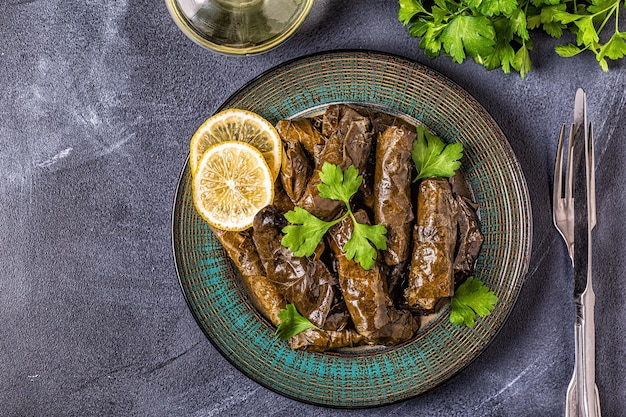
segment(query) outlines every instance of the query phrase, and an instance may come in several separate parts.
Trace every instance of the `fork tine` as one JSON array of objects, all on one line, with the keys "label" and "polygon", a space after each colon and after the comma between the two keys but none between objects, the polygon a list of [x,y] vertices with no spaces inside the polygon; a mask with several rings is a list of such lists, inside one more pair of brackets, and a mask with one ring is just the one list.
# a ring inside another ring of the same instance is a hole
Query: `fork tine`
[{"label": "fork tine", "polygon": [[[573,210],[572,191],[573,176],[571,168],[573,158],[572,141],[574,126],[570,126],[570,131],[567,152],[567,157],[564,154],[566,125],[563,123],[560,133],[555,164],[555,169],[553,191],[553,221],[555,226],[565,241],[570,259],[573,261],[573,248],[574,244],[573,235]],[[568,161],[564,171],[563,167],[565,157]]]},{"label": "fork tine", "polygon": [[[563,154],[565,131],[565,124],[563,124],[561,128],[557,148],[555,163],[555,167],[553,181],[553,204],[556,205],[563,196]],[[553,214],[556,214],[557,210],[553,210]]]}]

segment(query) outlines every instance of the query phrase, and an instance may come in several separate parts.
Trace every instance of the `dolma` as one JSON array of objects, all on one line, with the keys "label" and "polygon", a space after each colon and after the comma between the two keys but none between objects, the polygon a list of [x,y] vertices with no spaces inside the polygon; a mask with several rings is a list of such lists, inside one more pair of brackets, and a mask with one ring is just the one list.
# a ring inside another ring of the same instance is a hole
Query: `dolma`
[{"label": "dolma", "polygon": [[387,250],[383,252],[383,258],[386,265],[397,265],[410,257],[411,229],[414,218],[411,200],[411,175],[412,169],[411,154],[413,142],[416,137],[415,129],[408,128],[404,126],[390,126],[377,138],[374,195],[374,213],[375,223],[385,226],[387,230]]},{"label": "dolma", "polygon": [[[292,303],[300,313],[319,328],[324,328],[328,317],[332,310],[337,313],[335,305],[342,302],[337,284],[337,279],[328,269],[323,261],[304,257],[296,257],[289,248],[282,246],[281,241],[282,237],[281,230],[287,223],[285,218],[275,207],[270,205],[261,210],[254,218],[253,229],[253,240],[268,278],[274,282],[288,303]],[[344,305],[344,322],[334,320],[332,324],[333,330],[343,328],[349,319]]]},{"label": "dolma", "polygon": [[283,187],[291,202],[297,202],[302,196],[305,191],[313,169],[312,163],[306,154],[303,147],[300,142],[291,137],[281,134],[281,138],[283,145],[282,159],[280,173],[280,179]]},{"label": "dolma", "polygon": [[456,197],[464,197],[470,200],[472,199],[472,195],[470,187],[461,170],[456,170],[454,175],[448,179],[449,181],[453,195]]},{"label": "dolma", "polygon": [[478,257],[484,238],[480,228],[477,212],[478,205],[472,199],[470,187],[461,171],[458,169],[454,176],[449,179],[452,192],[457,202],[458,208],[458,238],[453,267],[457,283],[472,273],[475,262]]},{"label": "dolma", "polygon": [[[376,263],[370,270],[365,270],[353,260],[347,259],[342,249],[351,236],[354,229],[352,219],[348,217],[331,228],[329,234],[329,244],[337,260],[337,269],[339,282],[347,308],[357,331],[366,338],[368,343],[393,345],[411,338],[418,328],[418,324],[409,311],[396,309],[389,295],[386,279],[380,266]],[[368,223],[367,215],[362,209],[354,214],[358,223]]]},{"label": "dolma", "polygon": [[376,135],[383,133],[388,128],[394,126],[407,128],[414,131],[416,127],[403,118],[386,112],[382,112],[374,108],[366,107],[364,108],[358,108],[359,112],[367,116],[371,121],[373,130]]},{"label": "dolma", "polygon": [[320,158],[322,162],[320,165],[316,166],[307,184],[306,189],[299,200],[295,204],[303,208],[320,219],[328,221],[334,218],[338,214],[342,207],[342,203],[340,201],[323,198],[319,195],[318,185],[322,183],[321,179],[319,175],[322,169],[323,163],[327,162],[339,165],[342,161],[342,144],[337,136],[327,140],[324,149],[321,154]]},{"label": "dolma", "polygon": [[279,323],[278,313],[285,308],[286,304],[284,297],[278,289],[274,282],[268,279],[261,261],[259,257],[251,235],[251,228],[241,232],[233,231],[226,231],[211,226],[211,230],[220,242],[240,273],[243,284],[250,299],[255,308],[275,325]]},{"label": "dolma", "polygon": [[406,301],[404,298],[404,291],[408,283],[408,270],[410,263],[410,258],[409,258],[396,265],[385,266],[385,273],[387,277],[388,289],[389,294],[395,306],[399,308],[408,308]]},{"label": "dolma", "polygon": [[277,123],[276,127],[281,139],[300,143],[307,155],[312,160],[314,164],[318,164],[320,155],[323,149],[325,143],[325,139],[320,132],[315,126],[315,120],[310,118],[303,118],[291,120],[282,120]]},{"label": "dolma", "polygon": [[306,188],[314,168],[324,147],[325,141],[321,134],[313,125],[312,119],[306,118],[293,120],[282,120],[277,123],[276,128],[282,141],[283,147],[282,159],[280,176],[282,184],[293,203],[297,202],[302,196]]},{"label": "dolma", "polygon": [[457,281],[472,273],[475,262],[478,257],[484,238],[483,234],[481,233],[473,202],[465,197],[457,196],[456,200],[458,207],[458,238],[457,251],[454,260],[453,267]]},{"label": "dolma", "polygon": [[454,289],[453,259],[457,236],[457,205],[452,193],[450,185],[446,179],[436,178],[430,178],[422,181],[419,186],[417,200],[417,221],[413,235],[414,245],[409,273],[408,286],[404,293],[409,307],[418,311],[428,312],[433,310],[438,299],[453,296]]},{"label": "dolma", "polygon": [[319,196],[318,186],[321,182],[319,175],[325,162],[337,165],[346,170],[350,165],[354,165],[360,173],[364,171],[372,148],[373,136],[369,119],[363,116],[349,106],[341,105],[333,105],[328,108],[323,117],[322,126],[322,134],[326,139],[323,149],[304,193],[297,205],[303,208],[322,220],[330,220],[336,217],[344,204],[339,201],[326,199]]},{"label": "dolma", "polygon": [[356,346],[362,344],[367,339],[353,329],[345,329],[340,331],[308,329],[289,339],[290,347],[295,350],[299,349],[316,352],[320,352],[347,347]]},{"label": "dolma", "polygon": [[294,209],[294,205],[283,186],[280,177],[275,180],[274,186],[274,196],[273,205],[277,208],[279,212],[284,213]]},{"label": "dolma", "polygon": [[354,165],[360,172],[363,172],[372,149],[373,133],[371,129],[371,123],[368,117],[362,115],[354,109],[348,106],[338,106],[341,114],[340,123],[335,132],[330,136],[336,135],[342,137],[343,141],[343,160],[341,165],[344,170],[350,165]]},{"label": "dolma", "polygon": [[[267,279],[250,233],[251,229],[242,232],[226,231],[212,227],[213,232],[221,243],[239,271],[246,291],[254,307],[275,325],[279,325],[278,313],[286,307],[286,302],[274,282]],[[288,342],[293,349],[302,349],[310,351],[324,351],[357,345],[361,343],[364,338],[352,329],[346,328],[347,316],[344,309],[343,315],[336,305],[328,316],[326,325],[331,330],[310,329],[293,337]]]},{"label": "dolma", "polygon": [[339,130],[343,109],[348,107],[344,105],[330,105],[326,110],[319,120],[320,129],[323,137],[328,138],[333,134]]}]

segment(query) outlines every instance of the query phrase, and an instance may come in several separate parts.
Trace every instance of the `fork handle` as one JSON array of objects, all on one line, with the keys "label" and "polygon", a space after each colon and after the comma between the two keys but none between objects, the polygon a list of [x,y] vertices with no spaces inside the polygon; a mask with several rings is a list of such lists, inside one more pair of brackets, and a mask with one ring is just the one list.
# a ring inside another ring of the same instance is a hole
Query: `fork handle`
[{"label": "fork handle", "polygon": [[[576,392],[577,386],[576,372],[575,369],[567,390],[565,417],[579,417],[577,398]],[[597,386],[594,386],[595,396],[595,408],[597,416],[601,417],[599,397]]]},{"label": "fork handle", "polygon": [[[595,343],[594,312],[595,296],[589,278],[587,288],[580,297],[577,297],[575,304],[576,310],[575,333],[575,374],[573,380],[575,379],[576,405],[577,413],[574,417],[601,417],[599,403],[595,381]],[[567,407],[572,406],[569,403]]]}]

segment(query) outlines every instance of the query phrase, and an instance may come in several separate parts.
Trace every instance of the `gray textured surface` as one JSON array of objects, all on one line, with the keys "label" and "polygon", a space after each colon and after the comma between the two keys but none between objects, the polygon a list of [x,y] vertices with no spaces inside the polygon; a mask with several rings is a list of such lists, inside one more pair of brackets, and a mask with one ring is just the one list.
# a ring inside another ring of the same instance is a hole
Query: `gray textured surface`
[{"label": "gray textured surface", "polygon": [[[551,223],[550,196],[554,154],[560,122],[570,121],[575,88],[584,87],[588,94],[589,119],[595,124],[598,196],[598,223],[595,233],[595,261],[597,304],[597,377],[604,417],[626,416],[626,291],[624,287],[626,176],[624,139],[626,135],[624,63],[613,65],[609,74],[602,73],[591,54],[565,60],[553,54],[554,41],[540,36],[535,39],[534,69],[525,80],[497,71],[488,72],[472,63],[454,64],[447,58],[427,59],[396,19],[397,1],[353,1],[348,8],[339,0],[317,1],[303,28],[283,46],[263,55],[247,58],[221,56],[194,45],[175,27],[162,1],[136,0],[86,1],[70,0],[1,0],[0,5],[0,345],[0,414],[4,416],[372,416],[562,416],[564,393],[573,368],[572,287],[564,245]],[[385,407],[357,411],[324,409],[286,399],[247,379],[216,352],[195,323],[179,290],[171,253],[170,216],[177,179],[187,155],[189,136],[229,95],[253,77],[279,63],[303,54],[335,48],[375,49],[403,55],[432,66],[465,88],[485,106],[506,133],[524,169],[532,197],[535,230],[531,266],[521,297],[504,329],[481,357],[454,379],[418,398]]]}]

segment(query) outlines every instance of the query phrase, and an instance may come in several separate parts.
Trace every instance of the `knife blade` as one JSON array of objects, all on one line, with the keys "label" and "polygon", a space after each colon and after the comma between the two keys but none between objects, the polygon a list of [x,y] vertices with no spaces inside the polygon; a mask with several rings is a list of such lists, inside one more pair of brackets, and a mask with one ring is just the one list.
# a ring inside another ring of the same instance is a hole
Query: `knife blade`
[{"label": "knife blade", "polygon": [[574,297],[582,295],[587,287],[589,264],[591,257],[591,246],[589,206],[589,185],[588,138],[586,107],[586,95],[582,89],[578,89],[576,96],[574,114],[574,136],[571,144],[572,160],[573,167],[570,171],[573,176],[574,218]]},{"label": "knife blade", "polygon": [[595,225],[595,185],[593,145],[593,139],[587,120],[586,93],[580,88],[576,93],[573,128],[574,134],[569,145],[572,167],[569,171],[573,177],[574,219],[574,300],[576,313],[575,330],[576,363],[572,383],[575,390],[576,417],[600,417],[599,399],[595,382],[595,340],[594,317],[595,296],[592,284],[592,230]]}]

